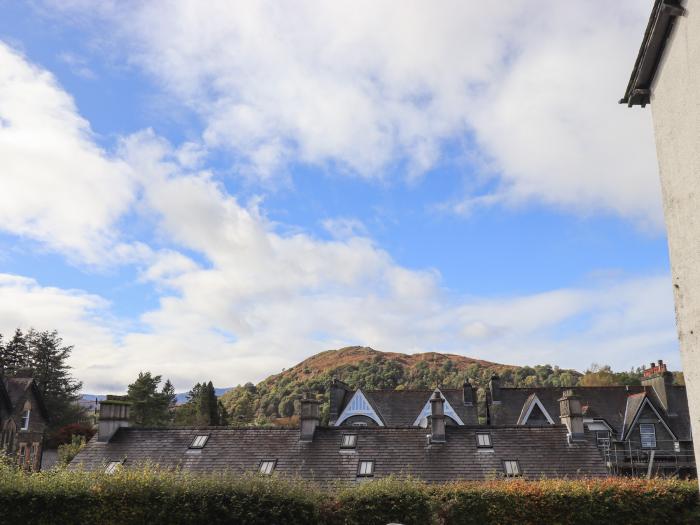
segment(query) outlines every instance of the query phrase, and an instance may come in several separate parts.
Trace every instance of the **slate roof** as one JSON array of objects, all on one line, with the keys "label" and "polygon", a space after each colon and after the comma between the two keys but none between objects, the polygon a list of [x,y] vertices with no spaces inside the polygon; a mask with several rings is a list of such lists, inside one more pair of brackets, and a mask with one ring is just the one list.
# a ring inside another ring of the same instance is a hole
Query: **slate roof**
[{"label": "slate roof", "polygon": [[38,389],[36,383],[32,377],[3,377],[2,381],[9,397],[12,407],[16,407],[19,402],[23,399],[28,389],[32,389],[36,401],[39,409],[44,417],[48,417],[48,415],[41,394]]},{"label": "slate roof", "polygon": [[[674,412],[670,415],[665,411],[653,388],[649,386],[602,386],[600,387],[573,387],[574,393],[580,397],[585,419],[603,419],[612,429],[615,434],[619,436],[625,424],[625,413],[628,418],[633,418],[645,395],[649,398],[676,436],[682,440],[691,440],[690,420],[685,386],[671,386],[669,397]],[[500,387],[501,404],[493,405],[490,401],[488,407],[492,424],[501,425],[516,425],[524,407],[530,397],[536,394],[553,419],[558,423],[560,411],[558,399],[562,397],[563,391],[571,388],[563,387],[513,388]],[[628,409],[628,397],[631,404]]]},{"label": "slate roof", "polygon": [[[376,390],[374,391],[363,391],[368,400],[387,426],[412,426],[432,394],[434,390]],[[463,389],[440,389],[445,398],[466,425],[473,425],[478,423],[476,406],[465,406],[463,402]]]},{"label": "slate roof", "polygon": [[[235,473],[258,472],[261,460],[276,460],[275,474],[287,477],[299,477],[322,483],[337,481],[356,482],[359,460],[375,460],[375,478],[412,475],[428,482],[444,482],[454,480],[485,480],[503,474],[503,460],[518,460],[525,478],[556,477],[607,476],[604,460],[592,441],[568,443],[566,427],[558,425],[547,427],[506,427],[488,428],[475,426],[447,427],[445,443],[429,444],[423,428],[369,427],[349,428],[335,427],[318,427],[312,442],[299,442],[299,429],[275,429],[187,428],[153,429],[121,428],[109,443],[99,443],[94,437],[71,463],[70,468],[103,469],[108,462],[124,460],[125,469],[149,461],[165,468],[181,468],[196,472],[231,471]],[[476,433],[485,431],[492,435],[493,449],[479,449],[476,445]],[[353,450],[340,449],[342,434],[357,433],[357,448]],[[211,436],[203,450],[188,450],[194,436],[205,433]]]}]

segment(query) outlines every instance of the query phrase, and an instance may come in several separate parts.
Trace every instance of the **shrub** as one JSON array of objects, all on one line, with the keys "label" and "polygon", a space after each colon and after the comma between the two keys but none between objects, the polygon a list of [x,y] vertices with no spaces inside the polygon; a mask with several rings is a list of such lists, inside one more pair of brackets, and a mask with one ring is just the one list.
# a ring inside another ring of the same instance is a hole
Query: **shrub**
[{"label": "shrub", "polygon": [[59,445],[57,452],[58,458],[57,465],[60,467],[65,468],[85,445],[86,443],[84,437],[79,435],[73,435],[71,443]]},{"label": "shrub", "polygon": [[322,489],[307,482],[249,475],[220,474],[201,476],[175,471],[161,471],[148,465],[140,469],[119,469],[114,473],[56,470],[27,474],[0,460],[0,506],[4,523],[44,524],[87,523],[104,525],[153,523],[217,525],[221,524],[270,525],[281,524],[338,525],[402,523],[406,525],[531,524],[552,524],[625,523],[666,525],[698,523],[697,482],[670,480],[646,480],[614,478],[598,480],[500,480],[429,485],[414,480],[384,479],[352,486],[346,485]]}]

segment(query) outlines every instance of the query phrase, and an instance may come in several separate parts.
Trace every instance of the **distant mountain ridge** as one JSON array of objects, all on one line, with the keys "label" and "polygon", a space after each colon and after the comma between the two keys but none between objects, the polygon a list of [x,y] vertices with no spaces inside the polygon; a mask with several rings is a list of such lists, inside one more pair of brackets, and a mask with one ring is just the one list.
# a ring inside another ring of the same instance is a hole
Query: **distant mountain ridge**
[{"label": "distant mountain ridge", "polygon": [[256,385],[249,383],[232,388],[222,396],[221,400],[236,422],[242,423],[271,424],[289,424],[298,410],[298,399],[303,395],[315,396],[322,401],[322,414],[326,417],[328,406],[327,388],[334,377],[343,381],[353,388],[374,389],[428,389],[440,386],[447,388],[459,388],[467,378],[474,386],[484,388],[495,372],[502,377],[504,385],[553,386],[574,386],[582,374],[573,370],[564,370],[547,365],[534,367],[522,367],[497,363],[455,354],[430,353],[408,354],[380,351],[367,347],[355,346],[321,352],[280,373],[270,376]]}]

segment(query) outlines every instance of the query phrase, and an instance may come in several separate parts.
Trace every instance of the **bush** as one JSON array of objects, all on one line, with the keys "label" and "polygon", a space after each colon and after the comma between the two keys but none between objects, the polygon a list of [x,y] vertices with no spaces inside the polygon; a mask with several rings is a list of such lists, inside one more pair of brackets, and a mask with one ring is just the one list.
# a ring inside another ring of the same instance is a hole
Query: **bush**
[{"label": "bush", "polygon": [[184,524],[251,524],[383,525],[390,523],[437,525],[496,524],[586,524],[590,523],[643,524],[661,523],[665,525],[698,523],[697,482],[670,480],[605,479],[601,480],[549,480],[537,481],[507,480],[429,485],[413,480],[384,479],[351,486],[347,485],[321,489],[306,482],[251,475],[237,476],[230,474],[198,476],[182,472],[162,471],[147,466],[139,470],[118,470],[112,475],[96,472],[56,470],[29,474],[0,462],[0,506],[4,523],[44,524],[85,523],[105,525],[153,523]]},{"label": "bush", "polygon": [[73,435],[71,443],[59,445],[57,451],[58,459],[56,464],[60,467],[65,468],[86,444],[84,437],[79,435]]}]

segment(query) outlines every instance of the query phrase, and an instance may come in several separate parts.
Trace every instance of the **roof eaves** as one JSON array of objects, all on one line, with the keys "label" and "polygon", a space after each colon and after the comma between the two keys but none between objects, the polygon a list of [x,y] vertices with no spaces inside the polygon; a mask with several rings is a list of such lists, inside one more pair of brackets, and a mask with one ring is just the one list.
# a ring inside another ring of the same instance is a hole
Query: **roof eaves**
[{"label": "roof eaves", "polygon": [[630,106],[638,105],[645,107],[650,101],[651,87],[667,42],[674,25],[675,18],[685,14],[685,10],[680,4],[680,0],[655,0],[640,49],[623,98],[618,102]]}]

